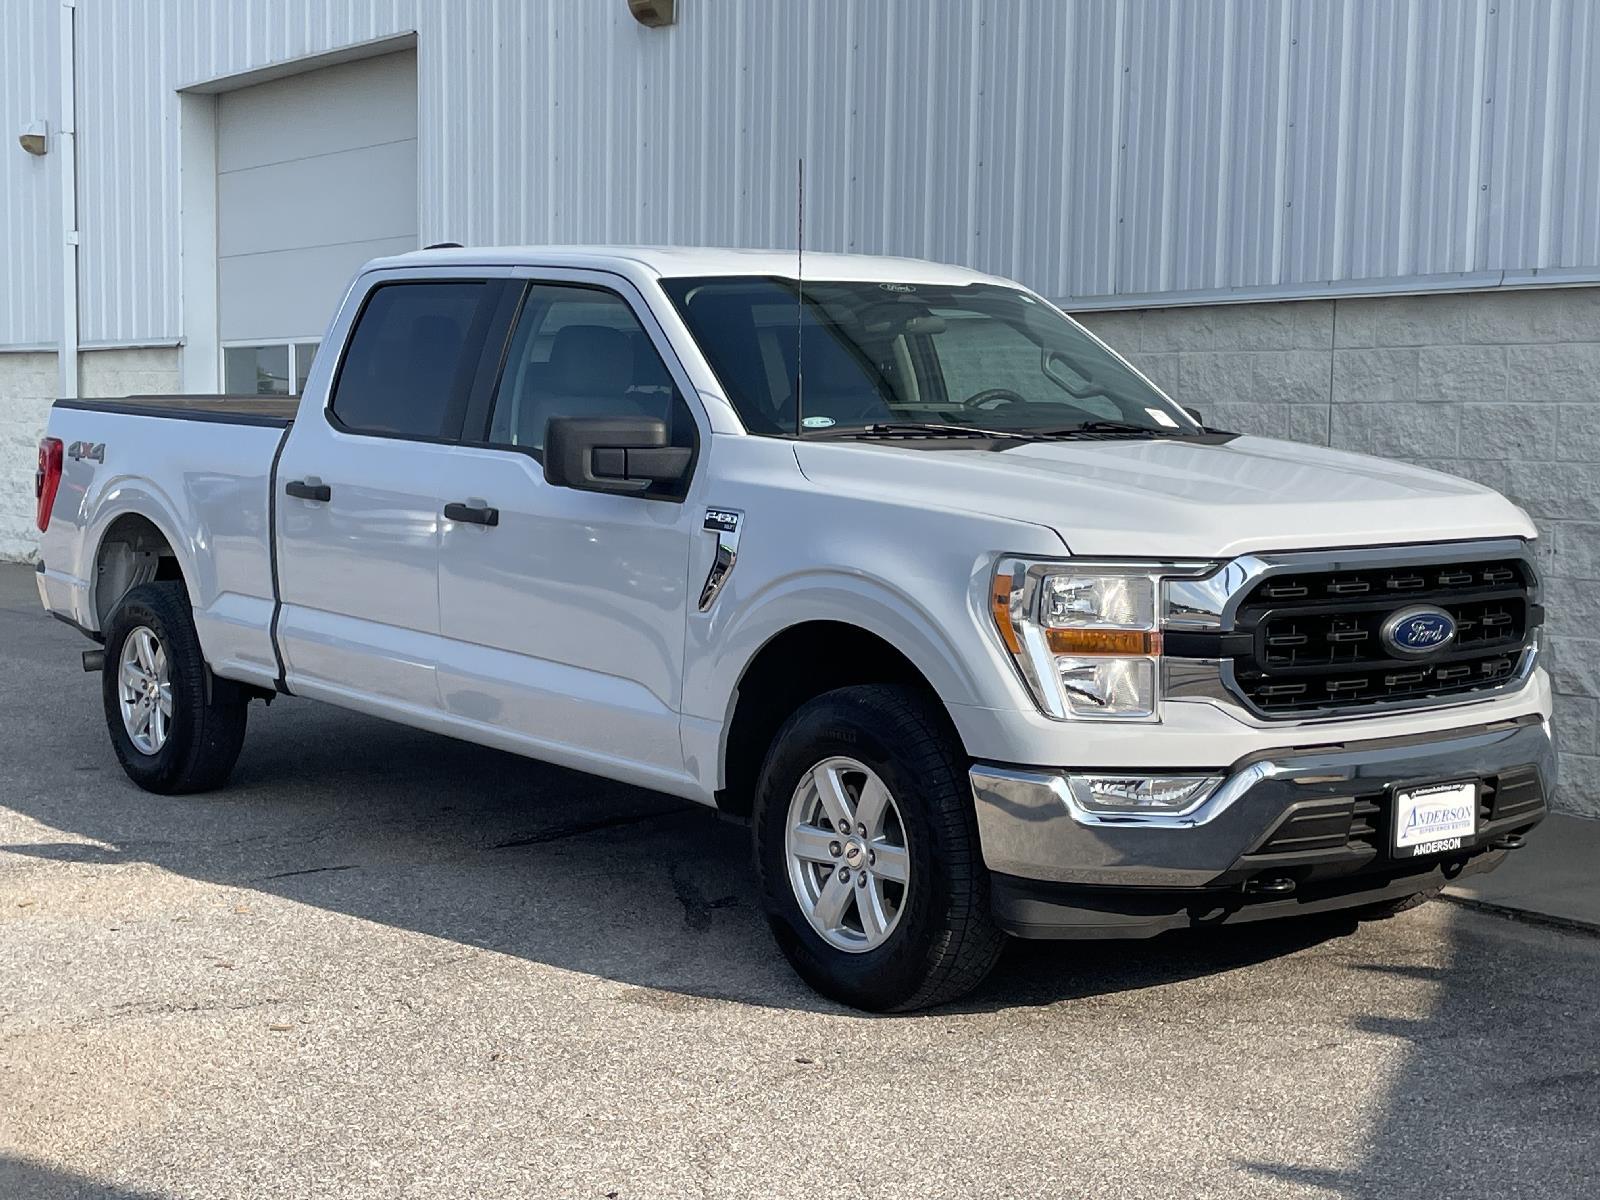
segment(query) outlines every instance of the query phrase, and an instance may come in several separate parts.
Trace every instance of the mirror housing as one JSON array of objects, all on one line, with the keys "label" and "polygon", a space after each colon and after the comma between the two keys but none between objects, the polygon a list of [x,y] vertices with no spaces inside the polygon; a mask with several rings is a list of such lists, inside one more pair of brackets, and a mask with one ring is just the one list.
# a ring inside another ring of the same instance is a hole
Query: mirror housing
[{"label": "mirror housing", "polygon": [[1202,412],[1196,408],[1185,405],[1182,408],[1195,422],[1203,428],[1205,427],[1205,423]]},{"label": "mirror housing", "polygon": [[597,492],[638,495],[664,491],[676,493],[688,476],[692,450],[670,445],[666,422],[656,417],[552,417],[546,425],[543,455],[544,477],[550,485]]}]

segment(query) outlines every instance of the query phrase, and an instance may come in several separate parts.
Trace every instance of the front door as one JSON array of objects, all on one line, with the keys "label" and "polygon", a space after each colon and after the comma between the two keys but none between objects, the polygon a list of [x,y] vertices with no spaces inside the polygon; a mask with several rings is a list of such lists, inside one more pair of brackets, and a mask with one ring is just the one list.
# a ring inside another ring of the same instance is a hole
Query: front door
[{"label": "front door", "polygon": [[584,492],[546,484],[541,467],[545,424],[551,416],[658,416],[668,421],[674,444],[695,446],[700,438],[662,336],[639,297],[614,277],[576,271],[553,273],[529,282],[498,380],[475,407],[451,465],[459,520],[445,519],[440,528],[441,699],[447,714],[514,737],[517,745],[541,757],[672,791],[689,779],[678,737],[690,541],[700,533],[685,494],[626,496]]}]

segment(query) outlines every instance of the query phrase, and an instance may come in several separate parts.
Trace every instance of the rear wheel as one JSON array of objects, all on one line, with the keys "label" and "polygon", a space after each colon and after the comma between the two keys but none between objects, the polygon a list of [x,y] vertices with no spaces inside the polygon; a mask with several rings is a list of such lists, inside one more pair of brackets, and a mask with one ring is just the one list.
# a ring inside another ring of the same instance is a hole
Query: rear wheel
[{"label": "rear wheel", "polygon": [[180,583],[158,582],[135,587],[123,598],[107,623],[102,686],[106,720],[114,749],[128,777],[147,790],[168,794],[202,791],[221,786],[231,772],[241,750],[247,719],[248,696],[237,684],[210,678],[195,630],[187,597]]},{"label": "rear wheel", "polygon": [[805,704],[778,732],[762,770],[755,806],[756,851],[766,913],[780,947],[797,972],[820,993],[856,1007],[876,1011],[913,1009],[952,1000],[974,988],[990,972],[1004,941],[989,915],[989,878],[982,864],[963,755],[932,701],[911,688],[861,685],[830,692]]}]

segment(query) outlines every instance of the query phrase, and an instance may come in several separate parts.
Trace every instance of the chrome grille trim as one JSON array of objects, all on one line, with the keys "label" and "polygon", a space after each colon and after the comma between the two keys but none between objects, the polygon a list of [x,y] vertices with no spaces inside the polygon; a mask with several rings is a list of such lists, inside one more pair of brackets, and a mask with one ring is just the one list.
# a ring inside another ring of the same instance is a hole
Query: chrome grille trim
[{"label": "chrome grille trim", "polygon": [[[1529,582],[1525,603],[1537,607],[1542,589],[1530,542],[1512,539],[1249,555],[1230,561],[1203,578],[1167,579],[1162,586],[1163,629],[1175,633],[1228,635],[1235,632],[1240,607],[1267,578],[1287,574],[1319,574],[1508,559],[1520,560]],[[1498,698],[1524,688],[1537,666],[1540,628],[1531,618],[1523,643],[1506,651],[1517,657],[1515,670],[1497,685],[1451,694],[1405,697],[1337,707],[1267,710],[1254,704],[1238,679],[1233,655],[1200,658],[1173,656],[1162,659],[1162,688],[1164,701],[1211,703],[1252,725],[1323,723],[1365,716],[1460,706]]]}]

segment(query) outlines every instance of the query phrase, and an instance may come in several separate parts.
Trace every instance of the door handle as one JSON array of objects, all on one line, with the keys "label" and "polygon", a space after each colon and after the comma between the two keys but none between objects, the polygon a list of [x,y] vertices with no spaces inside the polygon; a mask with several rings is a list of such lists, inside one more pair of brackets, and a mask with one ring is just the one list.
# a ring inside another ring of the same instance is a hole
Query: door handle
[{"label": "door handle", "polygon": [[445,504],[444,515],[446,519],[455,522],[468,523],[491,527],[497,526],[499,522],[499,512],[497,508],[486,506],[478,507],[463,503],[453,503]]},{"label": "door handle", "polygon": [[325,503],[331,501],[331,488],[328,484],[315,483],[305,480],[293,480],[286,483],[285,491],[288,496],[300,499]]}]

